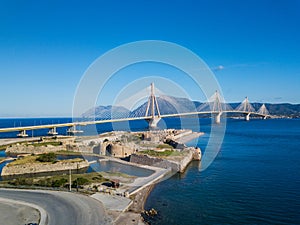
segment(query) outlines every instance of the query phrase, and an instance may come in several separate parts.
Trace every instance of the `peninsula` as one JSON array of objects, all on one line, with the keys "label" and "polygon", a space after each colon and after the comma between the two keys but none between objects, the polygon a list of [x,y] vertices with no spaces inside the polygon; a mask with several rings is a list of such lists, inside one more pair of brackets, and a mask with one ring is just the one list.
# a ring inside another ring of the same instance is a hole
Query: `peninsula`
[{"label": "peninsula", "polygon": [[[4,166],[1,173],[2,181],[0,186],[24,185],[37,187],[41,186],[51,188],[69,189],[74,188],[80,192],[87,193],[104,204],[109,215],[119,224],[124,222],[131,218],[141,220],[140,213],[155,214],[155,210],[150,212],[144,212],[144,204],[150,191],[158,181],[177,172],[183,172],[188,164],[193,160],[201,160],[201,149],[192,147],[187,147],[184,143],[203,135],[203,133],[186,130],[167,129],[139,132],[128,132],[120,131],[110,132],[90,137],[85,136],[77,137],[64,136],[48,137],[27,140],[23,139],[21,143],[10,143],[5,146],[6,155],[11,161]],[[120,168],[125,167],[135,170],[139,169],[145,171],[147,175],[131,175],[124,172],[106,170],[96,170],[87,172],[88,168],[104,165],[116,165]]]}]

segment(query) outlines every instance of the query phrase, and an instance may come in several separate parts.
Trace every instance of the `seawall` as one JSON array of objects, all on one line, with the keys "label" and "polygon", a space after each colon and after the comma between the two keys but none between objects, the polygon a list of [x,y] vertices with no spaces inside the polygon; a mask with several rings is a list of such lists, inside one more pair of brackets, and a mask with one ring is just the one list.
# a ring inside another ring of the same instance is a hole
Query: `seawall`
[{"label": "seawall", "polygon": [[179,157],[178,156],[166,158],[160,158],[151,156],[144,154],[132,154],[130,158],[130,162],[146,165],[158,167],[166,169],[172,168],[172,171],[179,172],[183,172],[188,165],[192,160],[201,160],[201,153],[200,149],[196,148],[186,148],[182,151],[183,155]]}]

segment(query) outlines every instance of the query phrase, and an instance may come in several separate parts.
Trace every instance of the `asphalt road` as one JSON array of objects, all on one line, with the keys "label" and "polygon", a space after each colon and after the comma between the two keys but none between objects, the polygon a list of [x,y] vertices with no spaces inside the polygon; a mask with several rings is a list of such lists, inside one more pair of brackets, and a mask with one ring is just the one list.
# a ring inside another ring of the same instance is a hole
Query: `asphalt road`
[{"label": "asphalt road", "polygon": [[37,205],[41,207],[47,212],[48,216],[48,225],[57,225],[61,224],[66,225],[83,225],[112,224],[111,218],[107,216],[104,207],[102,203],[90,197],[73,193],[65,192],[51,191],[29,190],[22,190],[0,189],[0,197],[10,199],[22,201],[30,203]]}]

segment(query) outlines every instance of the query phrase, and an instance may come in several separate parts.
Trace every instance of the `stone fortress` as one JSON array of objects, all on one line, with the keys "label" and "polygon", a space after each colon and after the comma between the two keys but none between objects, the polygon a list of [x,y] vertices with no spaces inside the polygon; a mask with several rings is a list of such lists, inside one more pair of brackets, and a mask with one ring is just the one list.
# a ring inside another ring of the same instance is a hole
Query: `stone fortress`
[{"label": "stone fortress", "polygon": [[[6,153],[14,155],[25,154],[38,154],[61,151],[87,153],[92,153],[105,156],[120,158],[124,158],[136,153],[151,150],[161,152],[167,150],[181,151],[186,147],[183,143],[190,139],[194,139],[204,133],[198,133],[187,130],[163,129],[165,130],[157,130],[136,132],[116,131],[101,134],[93,137],[85,136],[69,136],[45,137],[38,139],[34,142],[30,143],[20,143],[6,147]],[[57,144],[52,145],[53,141]]]}]

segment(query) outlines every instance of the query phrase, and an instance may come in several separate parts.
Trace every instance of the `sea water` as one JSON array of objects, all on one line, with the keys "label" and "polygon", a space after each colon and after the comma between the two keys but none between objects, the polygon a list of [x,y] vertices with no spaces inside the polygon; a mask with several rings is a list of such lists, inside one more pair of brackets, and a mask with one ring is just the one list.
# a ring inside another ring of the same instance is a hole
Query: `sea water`
[{"label": "sea water", "polygon": [[[183,174],[176,174],[170,178],[157,184],[151,193],[145,205],[146,209],[154,208],[158,211],[158,215],[150,220],[151,224],[265,224],[300,224],[300,119],[252,120],[248,121],[228,119],[226,125],[226,130],[223,142],[219,153],[211,165],[205,170],[200,172],[201,168],[201,162],[192,162]],[[0,119],[0,127],[7,127],[71,122],[71,118],[56,118],[34,119]],[[189,144],[199,146],[204,153],[209,139],[212,125],[210,119],[200,119],[200,130],[206,133],[195,142]],[[98,124],[96,130],[100,133],[123,127],[128,128],[125,123],[120,123],[115,127],[110,124]],[[165,119],[160,125],[170,128],[181,128],[179,119]],[[129,126],[131,130],[145,130],[147,125],[144,121],[132,121]],[[199,132],[199,127],[192,122],[185,127]],[[34,131],[33,136],[46,135],[47,129]],[[16,137],[16,133],[0,133],[0,137]],[[66,128],[60,128],[59,132],[66,135]],[[88,135],[89,127],[82,127]]]},{"label": "sea water", "polygon": [[[200,172],[202,163],[192,162],[183,174],[176,174],[169,179],[157,184],[149,196],[145,206],[146,209],[154,208],[158,211],[158,215],[150,219],[151,224],[159,224],[163,225],[172,224],[274,224],[300,224],[300,120],[294,119],[264,120],[254,120],[247,122],[240,120],[232,120],[228,119],[226,127],[226,133],[219,153],[212,164],[205,170]],[[204,152],[209,133],[203,138],[199,138],[198,144]],[[211,131],[206,124],[202,129]]]}]

